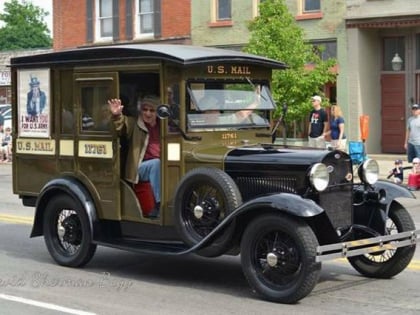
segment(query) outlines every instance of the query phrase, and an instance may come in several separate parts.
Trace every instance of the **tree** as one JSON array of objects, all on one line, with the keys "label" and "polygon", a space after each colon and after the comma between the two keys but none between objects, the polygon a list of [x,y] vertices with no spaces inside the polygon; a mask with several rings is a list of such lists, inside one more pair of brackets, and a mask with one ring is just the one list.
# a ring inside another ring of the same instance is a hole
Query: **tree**
[{"label": "tree", "polygon": [[308,99],[315,94],[321,94],[322,88],[327,82],[335,82],[337,76],[329,70],[336,64],[336,59],[322,60],[317,50],[310,44],[305,41],[303,31],[295,21],[293,16],[289,12],[284,0],[265,0],[259,5],[260,15],[248,24],[251,35],[249,42],[245,49],[247,52],[282,61],[289,67],[285,70],[274,70],[273,75],[272,89],[274,101],[279,105],[275,114],[279,115],[283,103],[288,104],[287,122],[302,120],[312,107]]},{"label": "tree", "polygon": [[0,50],[10,50],[34,48],[50,48],[52,45],[52,40],[50,36],[50,32],[44,19],[49,13],[27,1],[18,2],[18,0],[9,0],[11,1],[4,4],[4,13],[0,13],[0,21],[4,21],[4,26],[0,30]]}]

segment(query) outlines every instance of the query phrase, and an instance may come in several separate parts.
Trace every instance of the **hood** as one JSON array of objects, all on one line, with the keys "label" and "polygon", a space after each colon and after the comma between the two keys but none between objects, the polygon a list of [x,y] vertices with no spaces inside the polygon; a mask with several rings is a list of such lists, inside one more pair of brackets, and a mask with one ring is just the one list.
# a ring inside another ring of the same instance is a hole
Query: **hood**
[{"label": "hood", "polygon": [[300,147],[295,147],[292,149],[279,146],[256,146],[252,147],[245,147],[234,149],[227,154],[225,161],[225,171],[234,170],[266,170],[269,164],[271,170],[278,169],[287,169],[291,166],[305,169],[309,166],[322,161],[327,155],[332,153],[331,151],[311,149]]}]

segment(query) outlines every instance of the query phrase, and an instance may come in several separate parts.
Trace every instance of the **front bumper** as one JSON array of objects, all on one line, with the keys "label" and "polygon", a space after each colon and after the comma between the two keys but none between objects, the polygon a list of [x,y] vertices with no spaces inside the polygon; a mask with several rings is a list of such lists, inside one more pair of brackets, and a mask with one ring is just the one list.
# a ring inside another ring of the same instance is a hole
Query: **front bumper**
[{"label": "front bumper", "polygon": [[339,258],[343,258],[378,252],[388,250],[394,250],[400,247],[410,246],[414,246],[420,239],[418,236],[420,234],[420,230],[413,230],[390,235],[387,235],[364,239],[339,243],[318,246],[316,260],[318,262]]}]

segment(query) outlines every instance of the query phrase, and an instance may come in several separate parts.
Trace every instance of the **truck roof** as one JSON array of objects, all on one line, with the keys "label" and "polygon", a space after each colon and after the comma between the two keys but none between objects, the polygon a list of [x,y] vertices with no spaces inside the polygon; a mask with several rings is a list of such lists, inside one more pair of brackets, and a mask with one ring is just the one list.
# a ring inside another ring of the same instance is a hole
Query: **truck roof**
[{"label": "truck roof", "polygon": [[131,44],[127,45],[119,45],[79,48],[68,50],[64,50],[38,54],[37,55],[23,56],[11,58],[11,67],[41,66],[43,65],[47,66],[74,63],[81,64],[99,61],[157,59],[170,61],[181,65],[188,66],[206,63],[245,63],[273,69],[283,69],[288,67],[282,62],[256,55],[249,54],[238,51],[216,48],[187,45],[165,44]]}]

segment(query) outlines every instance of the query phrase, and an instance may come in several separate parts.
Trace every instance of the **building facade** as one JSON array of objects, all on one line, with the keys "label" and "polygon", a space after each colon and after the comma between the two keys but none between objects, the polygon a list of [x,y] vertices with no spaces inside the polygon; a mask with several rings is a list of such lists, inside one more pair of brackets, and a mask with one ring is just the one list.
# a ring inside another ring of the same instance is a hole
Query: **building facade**
[{"label": "building facade", "polygon": [[[369,136],[366,142],[367,153],[403,153],[406,122],[411,113],[410,103],[420,103],[420,6],[417,0],[284,0],[290,11],[304,31],[308,42],[325,47],[324,56],[337,58],[337,81],[335,85],[326,86],[324,91],[331,101],[342,106],[346,123],[346,133],[349,140],[360,140],[359,116],[369,115]],[[158,42],[210,46],[240,50],[247,44],[250,35],[246,24],[258,15],[258,6],[261,0],[178,0],[175,6],[168,1],[157,0],[53,0],[54,50],[96,45]],[[10,103],[10,80],[6,60],[0,70],[0,102]],[[13,51],[6,57],[0,57],[4,59],[13,56]]]},{"label": "building facade", "polygon": [[174,6],[170,1],[156,0],[53,0],[53,49],[58,50],[85,46],[117,44],[139,42],[143,43],[156,41],[169,43],[190,44],[191,6],[190,0],[178,0]]},{"label": "building facade", "polygon": [[404,141],[407,118],[411,115],[410,104],[420,102],[420,3],[415,0],[348,0],[345,19],[348,42],[348,60],[349,68],[347,75],[350,79],[347,87],[349,92],[348,102],[350,107],[354,109],[354,116],[349,118],[355,122],[356,114],[367,113],[370,117],[370,146],[373,152],[396,153],[404,152]]}]

